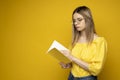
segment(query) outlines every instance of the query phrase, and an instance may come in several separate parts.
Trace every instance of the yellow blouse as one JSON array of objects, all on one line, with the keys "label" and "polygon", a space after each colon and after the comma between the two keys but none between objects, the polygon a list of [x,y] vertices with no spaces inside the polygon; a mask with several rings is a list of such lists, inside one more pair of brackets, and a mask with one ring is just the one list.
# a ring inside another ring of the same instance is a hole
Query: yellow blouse
[{"label": "yellow blouse", "polygon": [[106,55],[105,55],[107,51],[107,43],[105,39],[103,38],[105,37],[99,37],[95,39],[94,39],[92,43],[90,44],[92,45],[87,45],[87,43],[76,43],[76,44],[72,50],[72,53],[71,54],[75,57],[82,60],[83,61],[87,62],[88,63],[88,67],[90,72],[87,71],[82,68],[75,63],[73,61],[72,66],[72,67],[71,71],[74,76],[77,77],[82,77],[90,75],[98,75],[99,71],[100,72],[104,62],[105,58]]}]

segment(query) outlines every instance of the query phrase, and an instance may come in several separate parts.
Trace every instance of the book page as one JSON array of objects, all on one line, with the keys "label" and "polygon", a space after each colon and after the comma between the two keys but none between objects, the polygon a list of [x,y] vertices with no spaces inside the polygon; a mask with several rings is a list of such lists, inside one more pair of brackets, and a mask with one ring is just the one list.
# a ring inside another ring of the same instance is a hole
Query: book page
[{"label": "book page", "polygon": [[48,50],[47,53],[54,57],[55,58],[59,61],[66,63],[69,63],[71,61],[69,59],[62,54],[61,53],[60,51],[63,50],[69,50],[61,44],[55,40],[54,40],[52,44]]},{"label": "book page", "polygon": [[69,50],[61,44],[55,40],[54,40],[52,44],[48,50],[47,52],[48,52],[52,49],[55,48],[60,51],[61,50]]}]

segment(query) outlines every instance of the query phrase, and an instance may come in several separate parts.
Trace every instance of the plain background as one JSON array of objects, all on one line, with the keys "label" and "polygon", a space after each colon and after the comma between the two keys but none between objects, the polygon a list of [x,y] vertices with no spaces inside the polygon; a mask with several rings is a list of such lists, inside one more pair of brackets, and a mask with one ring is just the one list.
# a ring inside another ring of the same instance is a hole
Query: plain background
[{"label": "plain background", "polygon": [[53,40],[55,39],[60,42],[65,46],[68,47],[71,41],[71,33],[72,25],[71,27],[72,21],[71,16],[74,9],[79,6],[84,5],[88,6],[91,9],[96,28],[97,33],[101,36],[105,37],[108,43],[108,53],[106,62],[104,68],[99,76],[99,80],[120,80],[120,8],[120,0],[0,0],[0,80],[67,80],[69,69],[67,70],[62,69],[59,65],[57,60],[46,54],[46,52],[50,45]]}]

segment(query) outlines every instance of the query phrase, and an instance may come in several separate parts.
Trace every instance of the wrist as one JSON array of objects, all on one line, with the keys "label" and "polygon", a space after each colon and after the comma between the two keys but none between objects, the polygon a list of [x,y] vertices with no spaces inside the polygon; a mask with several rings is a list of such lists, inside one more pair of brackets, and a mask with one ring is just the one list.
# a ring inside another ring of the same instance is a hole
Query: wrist
[{"label": "wrist", "polygon": [[72,62],[74,57],[70,54],[68,57],[71,62]]}]

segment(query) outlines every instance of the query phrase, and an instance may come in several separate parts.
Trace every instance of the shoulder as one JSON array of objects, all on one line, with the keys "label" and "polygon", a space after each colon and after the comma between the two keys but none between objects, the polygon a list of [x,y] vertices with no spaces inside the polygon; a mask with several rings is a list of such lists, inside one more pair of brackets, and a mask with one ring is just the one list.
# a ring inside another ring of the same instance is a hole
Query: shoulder
[{"label": "shoulder", "polygon": [[103,42],[107,43],[106,39],[104,39],[106,38],[101,36],[95,35],[94,34],[94,38],[93,42]]},{"label": "shoulder", "polygon": [[94,35],[93,40],[97,40],[95,39],[99,38],[99,36],[95,34]]}]

